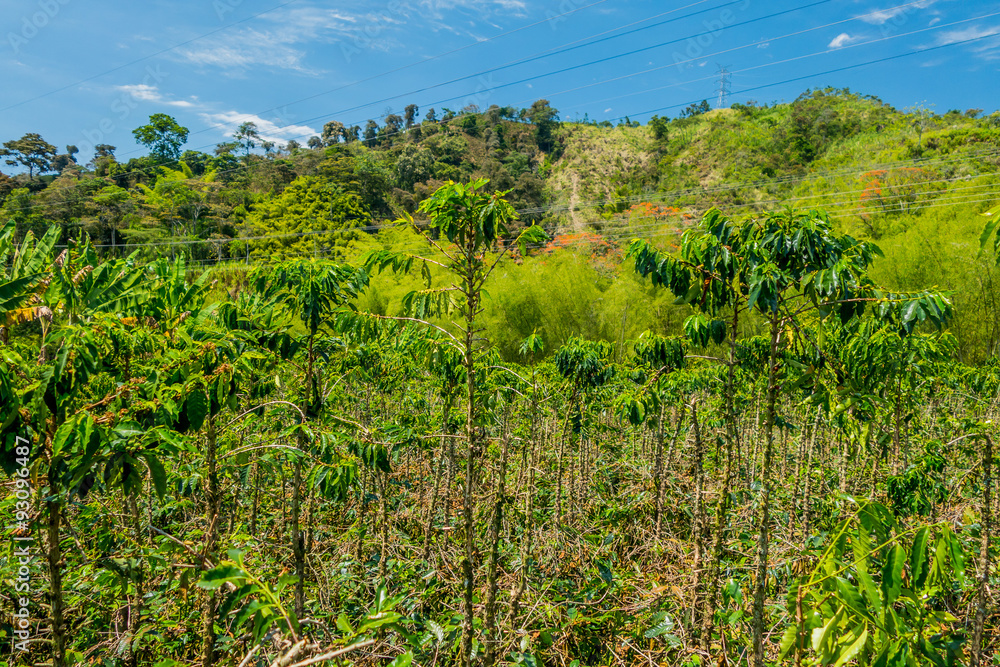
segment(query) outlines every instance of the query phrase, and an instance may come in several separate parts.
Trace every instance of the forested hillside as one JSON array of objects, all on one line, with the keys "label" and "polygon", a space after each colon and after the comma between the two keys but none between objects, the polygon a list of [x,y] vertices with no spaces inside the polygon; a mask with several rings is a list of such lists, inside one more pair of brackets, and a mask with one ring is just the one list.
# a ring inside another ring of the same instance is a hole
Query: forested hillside
[{"label": "forested hillside", "polygon": [[988,665],[1000,651],[996,560],[995,439],[1000,395],[997,184],[1000,168],[1000,114],[899,110],[847,91],[821,89],[784,105],[691,106],[675,119],[654,117],[647,125],[567,122],[542,99],[528,109],[407,110],[360,128],[331,121],[306,145],[272,145],[249,123],[210,153],[183,150],[191,132],[161,113],[134,132],[150,155],[125,161],[126,149],[101,145],[92,158],[32,135],[4,142],[4,156],[20,173],[0,179],[0,426],[9,546],[0,556],[6,664],[305,667],[324,664],[594,666],[603,665]]},{"label": "forested hillside", "polygon": [[[149,155],[119,161],[114,154],[136,154],[133,148],[98,145],[93,156],[82,156],[74,145],[64,153],[35,134],[4,143],[8,164],[29,172],[0,177],[0,216],[16,223],[16,239],[56,224],[64,231],[60,243],[88,236],[102,256],[125,256],[137,250],[143,259],[187,253],[196,267],[310,256],[355,261],[372,248],[405,246],[411,239],[384,230],[447,180],[490,179],[490,189],[504,191],[520,215],[515,226],[541,224],[552,238],[551,247],[579,251],[526,259],[528,268],[510,270],[517,289],[496,290],[495,299],[515,299],[534,314],[500,325],[511,309],[487,303],[489,330],[494,340],[518,340],[538,329],[560,344],[576,333],[613,342],[651,328],[676,331],[679,320],[666,303],[648,312],[625,312],[644,290],[628,273],[619,270],[622,243],[635,236],[671,243],[678,232],[714,205],[731,214],[765,211],[787,205],[828,210],[838,229],[876,241],[887,255],[873,269],[884,283],[903,290],[935,285],[956,292],[956,317],[952,324],[962,360],[984,361],[1000,342],[993,268],[976,258],[982,213],[995,205],[1000,115],[973,110],[936,115],[925,109],[896,110],[873,97],[830,89],[807,92],[792,104],[738,105],[722,111],[695,104],[673,119],[653,118],[646,127],[626,119],[618,125],[562,121],[544,99],[527,109],[504,108],[421,111],[414,105],[360,128],[332,121],[304,147],[293,141],[281,147],[261,138],[251,122],[208,153],[183,149],[189,131],[161,113],[135,132],[137,142],[149,147]],[[376,280],[367,307],[397,311],[408,286]],[[575,285],[564,300],[532,286],[541,272],[544,284]],[[501,344],[508,359],[515,343]]]}]

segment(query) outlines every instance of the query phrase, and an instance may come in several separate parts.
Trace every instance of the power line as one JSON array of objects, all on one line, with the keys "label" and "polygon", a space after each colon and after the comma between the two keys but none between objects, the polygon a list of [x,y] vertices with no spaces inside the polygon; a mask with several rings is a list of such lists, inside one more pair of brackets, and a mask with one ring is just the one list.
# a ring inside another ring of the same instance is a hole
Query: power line
[{"label": "power line", "polygon": [[[615,232],[613,228],[611,234],[594,232],[592,236],[583,235],[578,238],[564,239],[553,239],[546,243],[526,244],[526,250],[565,249],[587,245],[603,241],[619,244],[629,238],[643,238],[647,240],[669,236],[677,237],[682,230],[692,228],[693,224],[682,224],[663,230],[664,226],[670,226],[666,220],[642,225],[622,225],[620,230]],[[995,202],[1000,192],[994,192],[991,198],[970,198],[952,202],[935,203],[912,208],[910,212],[935,208],[952,207],[960,205]],[[192,260],[188,263],[203,266],[236,265],[247,265],[241,260],[235,259],[221,260],[206,259],[204,260]],[[394,248],[397,252],[412,253],[430,247],[425,241]],[[317,257],[314,252],[287,251],[283,252],[284,261],[297,258],[304,259]],[[342,252],[342,248],[333,247],[320,252],[319,256],[323,257]],[[277,262],[265,262],[256,257],[249,263],[255,266],[268,266]],[[851,217],[843,214],[829,214],[830,219],[845,219]],[[647,233],[657,230],[661,230],[654,234]]]},{"label": "power line", "polygon": [[[171,240],[140,243],[92,244],[94,248],[121,248],[125,250],[143,248],[211,244],[216,241],[222,243],[244,243],[277,239],[313,237],[364,232],[375,232],[398,227],[397,222],[387,222],[379,224],[347,228],[325,229],[291,232],[281,232],[261,235],[220,239],[191,239]],[[944,195],[940,198],[946,202],[961,203],[968,199],[989,195],[996,196],[1000,191],[1000,183],[995,182],[956,188],[947,188],[918,192],[916,196],[927,198],[936,195]],[[761,208],[767,206],[799,201],[818,200],[820,205],[826,208],[860,203],[852,199],[837,201],[823,202],[827,199],[866,192],[869,188],[858,190],[850,190],[786,197],[755,202],[749,208]],[[895,195],[886,195],[882,199],[887,202],[902,201],[913,195],[906,193]],[[948,179],[935,179],[924,183],[946,183],[966,180],[970,177],[956,177]],[[645,202],[665,201],[665,199],[652,198],[643,200]],[[67,248],[70,244],[59,244],[56,248]],[[974,201],[992,201],[992,199],[977,199]],[[518,209],[518,214],[529,209]],[[620,218],[626,214],[618,214],[615,218]],[[908,210],[920,210],[915,207]],[[601,223],[607,225],[608,221]]]},{"label": "power line", "polygon": [[201,40],[257,18],[292,4],[298,0],[288,0],[288,1],[229,25],[218,28],[209,32],[116,67],[80,80],[68,85],[57,88],[31,98],[26,99],[0,109],[0,111],[6,111],[43,98],[118,71]]},{"label": "power line", "polygon": [[[708,187],[702,186],[657,193],[657,199],[673,197],[697,196],[740,189],[761,188],[793,184],[821,178],[832,178],[881,169],[905,168],[909,166],[922,167],[931,167],[997,156],[997,151],[985,151],[946,158],[920,158],[890,162],[870,163],[865,166],[815,172],[800,176],[786,176],[774,178],[721,184]],[[627,198],[603,199],[578,202],[579,206],[593,206],[624,201],[629,202],[637,202],[649,199],[650,194],[642,194]],[[533,214],[569,211],[569,207],[547,206],[519,209],[520,214]],[[58,207],[60,203],[52,202],[32,204],[18,209],[22,211],[38,209],[48,209]],[[62,204],[82,205],[92,200],[93,196],[76,198]],[[239,167],[232,171],[240,170],[245,167]]]},{"label": "power line", "polygon": [[[725,183],[708,187],[699,187],[660,192],[653,195],[646,193],[626,198],[603,199],[578,202],[577,206],[595,206],[609,203],[651,201],[662,201],[689,196],[700,196],[742,189],[774,187],[813,180],[833,178],[882,169],[894,169],[910,167],[933,167],[997,156],[997,151],[985,151],[953,157],[943,158],[920,158],[890,162],[870,163],[862,166],[811,173],[801,176],[789,176],[751,181]],[[517,213],[524,214],[556,213],[569,211],[569,206],[544,206],[521,209]],[[32,204],[18,209],[23,211],[41,208],[55,208],[61,204],[52,202]],[[75,199],[63,203],[80,205],[92,200],[94,196]]]},{"label": "power line", "polygon": [[[360,80],[302,98],[248,115],[260,116],[262,114],[282,109],[286,107],[308,101],[392,74],[460,52],[471,47],[495,40],[569,15],[608,1],[600,0],[593,3],[573,9],[563,13],[480,41],[474,42],[453,50]],[[524,59],[511,62],[493,69],[469,75],[443,83],[438,84],[433,87],[438,87],[484,75],[560,53],[564,51],[556,51],[562,47],[555,47]],[[568,46],[598,36],[653,19],[650,18],[580,39],[563,45]],[[216,124],[191,133],[196,134],[226,127],[226,124]],[[708,0],[699,1],[678,9],[662,13],[653,17],[667,15],[683,9],[707,2]],[[668,21],[612,37],[614,38],[667,23]],[[714,9],[746,1],[744,0],[733,0]],[[390,98],[364,105],[360,109],[396,98]],[[566,51],[591,45],[598,42],[592,42]],[[680,18],[686,18],[701,12],[697,12]],[[309,122],[316,119],[308,119],[300,122]],[[401,97],[411,94],[405,93],[396,97]],[[326,117],[333,114],[326,114],[322,117]]]},{"label": "power line", "polygon": [[[794,78],[779,82],[767,84],[746,89],[739,92],[747,92],[775,86],[817,76],[822,76],[833,72],[837,72],[856,68],[909,56],[948,47],[961,45],[977,41],[985,38],[987,36],[982,36],[938,46],[919,49],[903,54],[899,54],[861,63],[816,74],[812,74]],[[927,30],[938,29],[969,21],[982,19],[1000,13],[1000,12],[982,17],[978,17],[957,22],[919,30],[906,34],[913,34],[917,32],[923,32]],[[644,112],[635,115],[642,115],[674,108],[685,107],[687,103],[682,103],[666,107]],[[137,170],[128,173],[141,175],[150,173],[159,169],[159,166],[147,169]],[[247,168],[246,166],[240,166],[229,170],[223,170],[217,173],[220,175],[241,171]],[[795,60],[824,54],[827,51],[798,57],[790,60]],[[773,63],[747,69],[755,69],[781,63]],[[39,204],[34,206],[53,206],[56,204]],[[889,38],[893,38],[906,35],[897,35]]]},{"label": "power line", "polygon": [[[848,49],[857,48],[927,32],[1000,15],[1000,12],[984,15],[897,34],[863,42],[852,43],[836,49],[830,49],[745,68],[734,72],[730,71],[730,76],[784,64]],[[757,42],[751,43],[680,61],[587,84],[549,94],[550,98],[642,75],[660,71],[680,65],[684,65],[757,46]],[[611,101],[639,94],[645,94],[716,79],[714,74],[696,79],[652,88],[645,88],[636,92],[590,101],[594,103]],[[771,43],[875,15],[887,10],[878,10],[866,14],[802,30],[767,40]],[[781,85],[795,80],[789,80],[770,85]],[[679,108],[685,105],[675,105],[666,109]],[[941,46],[951,46],[955,44],[947,44]]]},{"label": "power line", "polygon": [[[928,167],[968,162],[979,157],[997,157],[996,150],[951,158],[932,160],[924,158],[894,162],[869,164],[863,167],[855,167],[823,172],[815,172],[802,176],[790,176],[733,183],[725,183],[708,187],[704,186],[660,192],[653,195],[646,193],[626,198],[603,199],[577,202],[577,206],[593,206],[610,203],[624,202],[663,201],[690,196],[700,196],[753,188],[761,189],[770,187],[852,175],[883,169],[891,169],[906,168],[911,165],[919,167]],[[562,212],[570,210],[568,206],[560,207],[549,206],[543,208],[525,209],[518,212],[525,213]],[[995,172],[972,177],[959,177],[949,180],[961,180],[965,178],[996,177],[1000,175]],[[932,179],[932,182],[942,182],[942,179]]]},{"label": "power line", "polygon": [[[418,94],[507,69],[516,66],[563,53],[618,37],[624,35],[616,35],[582,45],[563,48],[474,73],[362,104],[333,111],[297,121],[299,123],[308,123],[363,109],[406,97],[411,97]],[[513,82],[486,88],[479,92],[493,91],[530,82],[542,78],[600,64],[665,46],[716,33],[718,29],[704,31],[696,34],[665,41],[653,45],[575,65],[554,71],[536,75]],[[812,3],[727,26],[731,28],[745,25],[825,4],[833,0],[817,0]],[[424,104],[424,106],[434,106],[467,97],[468,92],[458,96]],[[657,24],[660,25],[700,14],[711,10],[701,10],[690,14]],[[744,1],[745,0],[730,0],[730,2],[711,8],[717,9]],[[342,89],[338,88],[303,99],[309,99]],[[218,125],[198,131],[198,133],[226,126]],[[139,151],[135,150],[122,155],[129,155]],[[305,100],[297,100],[294,104]],[[296,138],[306,138],[305,135]]]},{"label": "power line", "polygon": [[[956,22],[949,24],[940,25],[920,30],[915,31],[912,33],[906,33],[901,35],[897,35],[870,42],[862,43],[864,44],[851,45],[844,48],[850,48],[854,46],[860,46],[898,37],[906,36],[912,34],[929,30],[939,29],[957,24],[988,17],[993,16],[992,14],[985,17],[977,17]],[[791,59],[777,63],[772,63],[742,70],[740,71],[747,71],[751,69],[757,69],[762,67],[766,67],[784,63],[793,60],[810,57],[817,55],[821,55],[830,51],[826,51],[814,54],[810,54],[796,58]],[[809,76],[819,76],[826,73],[821,73],[816,75],[809,75],[806,77],[800,77],[798,78],[752,88],[746,90],[754,90],[783,84],[796,81]],[[566,92],[570,92],[595,85],[630,77],[636,75],[634,74],[614,78],[601,82],[590,84],[556,94],[561,94]],[[138,175],[153,173],[159,169],[159,167],[151,167],[151,168],[136,170],[129,173]],[[957,45],[975,41],[985,38],[987,36],[973,38],[964,42],[957,42],[932,48],[943,48],[949,46],[955,46]],[[828,25],[809,29],[774,39],[773,41],[786,37],[799,34],[824,27],[828,27],[837,23],[841,23],[845,21],[839,21],[832,24],[826,24]],[[247,168],[242,166],[231,169],[218,172],[219,176],[230,173],[235,173]],[[697,104],[697,99],[696,101],[665,107],[663,110],[675,108],[680,108],[685,106],[688,104]],[[892,57],[886,59],[891,59],[920,53],[922,51],[916,51]],[[854,67],[858,67],[877,62],[882,62],[880,61],[871,61],[868,63],[860,63],[862,64],[851,66]],[[746,46],[721,52],[719,53],[725,53],[729,51],[737,50],[740,48],[746,48],[752,45],[746,45]],[[862,18],[867,15],[862,15],[848,20],[855,20],[859,18]],[[304,140],[305,136],[296,137]],[[458,99],[456,98],[449,98],[449,100],[444,100],[444,102],[448,101],[451,99]],[[362,144],[363,144],[369,140],[362,140]],[[900,7],[904,7],[908,5],[900,5]],[[436,102],[432,104],[438,104],[442,102]],[[662,88],[671,87],[672,86],[666,86]],[[654,113],[652,112],[642,112],[645,113]],[[915,4],[914,2],[906,4]],[[851,68],[842,68],[846,70]],[[617,98],[608,98],[612,100]],[[676,84],[680,86],[684,84]],[[204,146],[201,148],[205,148],[208,146]],[[661,68],[653,68],[656,69],[663,69]]]},{"label": "power line", "polygon": [[[490,92],[534,81],[545,77],[558,75],[640,53],[701,36],[715,33],[717,31],[704,31],[695,35],[669,40],[652,45],[578,64],[553,71],[535,75],[512,82],[486,88],[480,92]],[[394,100],[402,97],[411,96],[457,82],[495,72],[509,66],[501,66],[441,83],[435,84],[404,93],[395,95],[352,107],[326,113],[299,121],[303,123],[311,122],[343,113],[348,113]],[[736,27],[810,8],[833,1],[831,0],[817,0],[815,2],[729,26]],[[466,97],[467,93],[462,95],[427,104],[436,105]]]},{"label": "power line", "polygon": [[[985,35],[964,40],[956,41],[945,44],[913,50],[905,53],[889,56],[852,65],[831,69],[818,73],[796,77],[777,83],[765,84],[737,91],[742,94],[785,84],[855,69],[898,59],[931,52],[946,48],[968,44],[994,35]],[[641,112],[638,116],[660,112],[675,108],[681,105],[673,105]],[[819,53],[791,59],[782,62],[789,62],[816,55],[823,55]],[[986,16],[968,20],[976,20],[998,15],[1000,11]],[[939,26],[932,28],[916,31],[909,34],[935,29]],[[764,66],[757,66],[743,71],[748,71],[752,69],[758,69]]]}]

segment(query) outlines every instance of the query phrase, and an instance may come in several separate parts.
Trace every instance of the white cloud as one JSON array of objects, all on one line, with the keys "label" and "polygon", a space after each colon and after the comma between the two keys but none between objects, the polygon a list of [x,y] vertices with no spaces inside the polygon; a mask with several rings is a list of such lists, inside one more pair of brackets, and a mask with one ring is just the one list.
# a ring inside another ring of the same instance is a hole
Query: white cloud
[{"label": "white cloud", "polygon": [[448,29],[478,41],[487,39],[472,30],[459,30],[454,27],[450,14],[458,9],[476,10],[487,25],[489,15],[499,12],[523,12],[526,6],[521,0],[423,0],[417,6],[406,2],[382,5],[361,4],[359,10],[325,7],[321,5],[305,5],[268,13],[262,16],[258,27],[227,31],[216,36],[209,42],[196,44],[178,52],[179,57],[189,62],[221,69],[237,75],[245,74],[253,68],[263,67],[289,70],[317,76],[321,71],[307,64],[310,47],[326,44],[338,44],[347,63],[367,51],[389,52],[405,47],[404,43],[398,36],[401,30],[420,28],[420,22],[432,29]]},{"label": "white cloud", "polygon": [[494,6],[498,7],[500,10],[510,12],[522,12],[526,7],[526,3],[521,0],[489,0],[485,2],[482,0],[421,0],[420,5],[428,10],[436,12],[445,11],[457,8],[469,8],[481,11]]},{"label": "white cloud", "polygon": [[828,44],[828,48],[833,49],[839,49],[858,39],[857,37],[853,37],[847,33],[842,33],[837,36]]},{"label": "white cloud", "polygon": [[1000,35],[1000,26],[996,26],[987,28],[983,28],[977,25],[958,30],[947,31],[939,35],[937,41],[937,45],[945,45],[957,43],[975,39],[980,39],[991,36]]},{"label": "white cloud", "polygon": [[253,122],[263,139],[275,142],[286,142],[290,139],[301,140],[310,136],[319,135],[318,131],[308,126],[300,125],[291,125],[282,126],[273,121],[265,119],[253,114],[241,113],[234,110],[216,113],[203,113],[199,114],[202,120],[216,126],[227,135],[231,136],[238,126],[245,122]]},{"label": "white cloud", "polygon": [[977,25],[962,29],[946,31],[938,35],[935,45],[944,46],[966,42],[971,42],[968,46],[969,50],[982,60],[992,62],[1000,60],[1000,25],[985,27]]},{"label": "white cloud", "polygon": [[917,10],[927,8],[934,4],[937,0],[919,0],[910,4],[888,8],[883,10],[877,10],[855,17],[865,22],[874,25],[882,25],[890,21],[894,21],[907,14]]},{"label": "white cloud", "polygon": [[390,25],[403,23],[404,16],[377,15],[370,13],[352,14],[346,11],[312,6],[301,6],[284,11],[268,13],[262,19],[270,23],[260,28],[248,28],[222,33],[210,42],[193,46],[178,53],[183,59],[196,64],[215,67],[239,74],[256,67],[266,67],[291,70],[306,74],[320,73],[305,64],[307,46],[312,43],[327,43],[349,39],[358,34],[374,34]]},{"label": "white cloud", "polygon": [[614,109],[610,107],[606,109],[605,108],[604,113],[608,113]]},{"label": "white cloud", "polygon": [[116,86],[116,89],[130,96],[137,101],[155,102],[161,104],[182,108],[190,108],[195,106],[194,102],[187,100],[174,100],[168,99],[159,91],[158,87],[146,84],[135,84],[131,85],[126,85]]},{"label": "white cloud", "polygon": [[305,56],[305,52],[292,46],[298,40],[266,31],[260,31],[250,28],[223,36],[208,45],[195,47],[179,51],[179,55],[184,59],[195,64],[211,66],[232,70],[243,71],[256,66],[267,66],[312,73],[302,62]]}]

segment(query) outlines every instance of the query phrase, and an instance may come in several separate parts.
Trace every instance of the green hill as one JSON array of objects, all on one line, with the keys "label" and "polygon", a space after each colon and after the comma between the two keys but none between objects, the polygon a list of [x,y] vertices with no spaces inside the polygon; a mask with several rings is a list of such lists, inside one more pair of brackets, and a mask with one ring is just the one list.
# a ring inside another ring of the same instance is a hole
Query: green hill
[{"label": "green hill", "polygon": [[[252,126],[210,154],[187,150],[174,164],[149,156],[119,163],[106,145],[84,166],[72,154],[41,156],[50,175],[0,177],[0,215],[17,223],[17,237],[56,224],[64,228],[64,240],[89,236],[104,255],[137,251],[145,257],[186,252],[204,265],[232,262],[251,263],[307,255],[355,260],[371,248],[407,246],[406,236],[387,236],[381,231],[399,216],[409,214],[444,181],[486,178],[519,209],[520,225],[541,224],[554,240],[549,250],[578,251],[573,258],[552,259],[538,247],[520,266],[509,269],[509,290],[524,292],[540,272],[564,291],[539,295],[538,312],[561,312],[559,342],[575,332],[608,339],[676,323],[667,306],[655,316],[622,316],[641,284],[619,266],[622,244],[637,235],[669,246],[689,223],[714,206],[736,217],[788,206],[825,209],[841,231],[876,241],[886,254],[874,269],[880,280],[902,290],[938,286],[955,291],[957,317],[952,325],[962,358],[973,362],[990,356],[1000,341],[1000,314],[993,270],[988,259],[977,259],[981,214],[997,204],[1000,113],[985,116],[979,109],[935,114],[923,109],[897,110],[876,98],[833,88],[806,92],[792,103],[709,109],[707,104],[693,105],[673,119],[655,117],[647,123],[559,123],[558,112],[542,99],[527,110],[493,106],[483,112],[473,107],[416,122],[417,108],[351,129],[333,120],[304,147],[294,142],[279,147],[262,140]],[[408,286],[379,280],[369,297],[372,308],[395,309]],[[541,315],[521,321],[516,331],[556,327]],[[576,291],[564,308],[551,301],[574,284],[587,286]],[[497,326],[510,315],[495,310]],[[494,337],[515,336],[498,328]]]}]

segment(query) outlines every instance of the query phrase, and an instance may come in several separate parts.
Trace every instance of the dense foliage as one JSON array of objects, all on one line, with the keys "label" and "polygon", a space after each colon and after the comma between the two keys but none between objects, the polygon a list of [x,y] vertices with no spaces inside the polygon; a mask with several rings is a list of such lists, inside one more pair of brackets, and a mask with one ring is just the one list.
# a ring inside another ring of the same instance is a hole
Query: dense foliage
[{"label": "dense foliage", "polygon": [[[500,108],[416,119],[416,108],[363,129],[330,122],[310,148],[269,146],[246,124],[217,156],[179,152],[188,131],[159,117],[138,134],[155,155],[121,165],[107,146],[86,170],[68,158],[58,178],[43,177],[54,152],[36,136],[9,149],[37,161],[5,196],[0,234],[0,430],[10,542],[0,559],[9,664],[202,665],[420,664],[625,665],[986,665],[999,650],[995,557],[994,435],[1000,377],[988,329],[1000,321],[980,292],[936,288],[928,266],[882,268],[933,215],[886,204],[881,234],[837,212],[730,200],[719,210],[708,187],[659,202],[705,138],[767,124],[784,157],[753,169],[812,169],[874,123],[886,128],[908,117],[872,99],[822,90],[788,105],[711,112],[696,105],[679,119],[610,128],[563,124],[544,100],[521,112]],[[576,141],[589,132],[645,134],[657,163],[620,166],[600,207],[575,204],[559,218],[560,182],[574,166]],[[972,134],[994,144],[1000,129],[971,113],[921,119],[920,151],[948,151],[965,179],[994,179],[997,157],[967,157]],[[974,243],[950,247],[987,280],[998,226],[980,215],[993,201],[955,203]],[[785,186],[769,180],[774,197],[796,201]],[[892,170],[865,177],[887,189]]]}]

